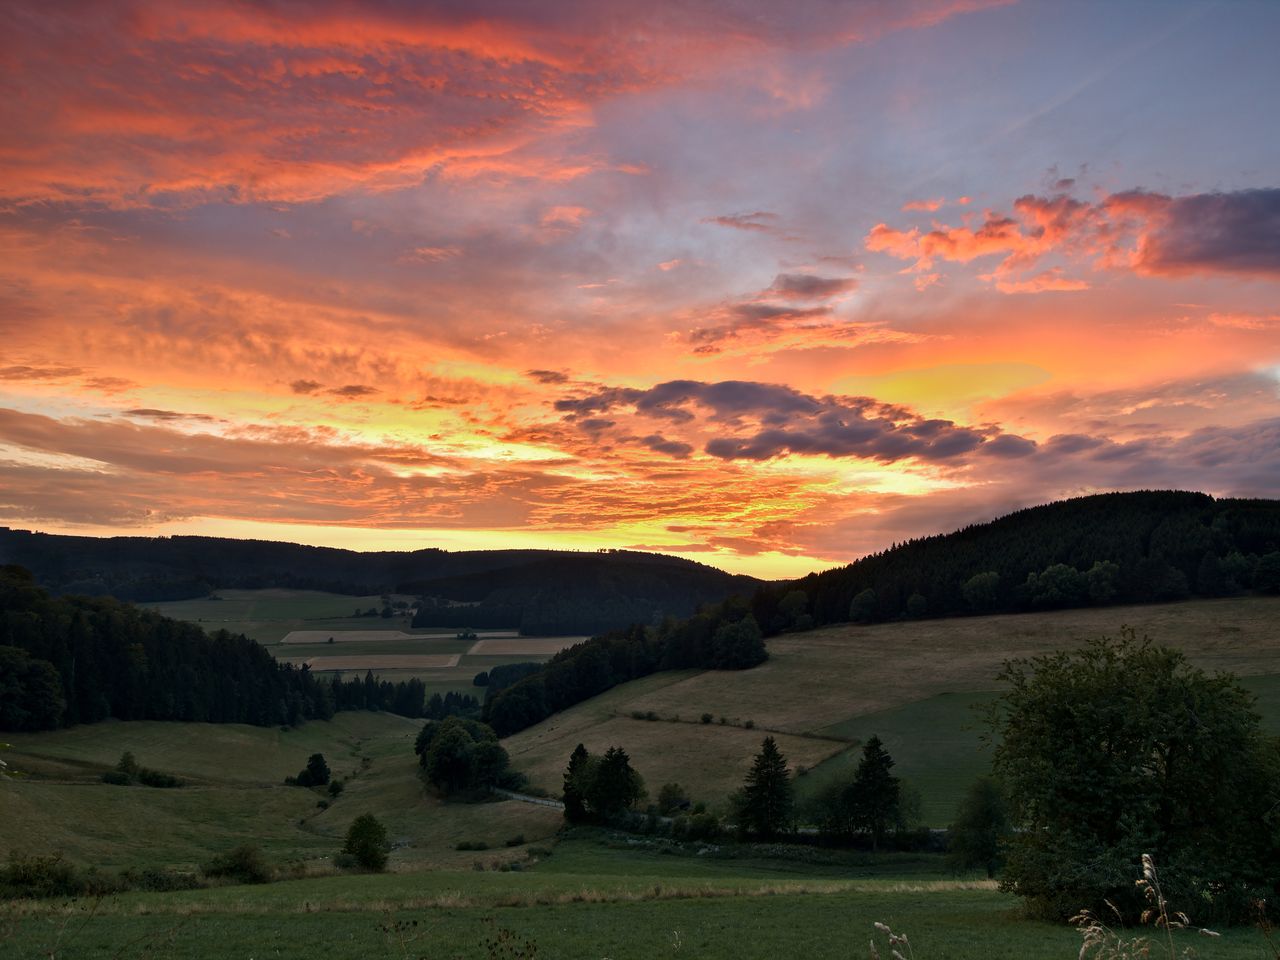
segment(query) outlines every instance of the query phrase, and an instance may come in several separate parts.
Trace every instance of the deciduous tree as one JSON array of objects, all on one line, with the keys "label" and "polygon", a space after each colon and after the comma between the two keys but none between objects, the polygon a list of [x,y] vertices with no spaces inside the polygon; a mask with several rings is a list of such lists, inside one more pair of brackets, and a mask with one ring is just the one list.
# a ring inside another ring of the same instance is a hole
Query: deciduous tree
[{"label": "deciduous tree", "polygon": [[1102,909],[1107,900],[1134,914],[1142,909],[1134,888],[1142,853],[1156,856],[1170,901],[1192,905],[1198,922],[1241,915],[1252,897],[1276,892],[1275,858],[1280,849],[1280,771],[1276,741],[1262,735],[1252,696],[1229,675],[1210,676],[1190,666],[1180,651],[1156,645],[1126,628],[1118,639],[1098,638],[1078,650],[1008,662],[1001,678],[1006,690],[993,704],[990,717],[996,741],[994,767],[1008,788],[1017,831],[1011,838],[1002,887],[1023,897],[1038,914],[1064,918],[1085,907]]}]

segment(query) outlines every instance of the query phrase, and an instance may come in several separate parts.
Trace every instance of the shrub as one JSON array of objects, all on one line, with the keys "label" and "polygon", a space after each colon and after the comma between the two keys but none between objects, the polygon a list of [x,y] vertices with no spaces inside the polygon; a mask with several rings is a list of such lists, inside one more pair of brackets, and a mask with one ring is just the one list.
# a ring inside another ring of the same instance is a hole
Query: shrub
[{"label": "shrub", "polygon": [[506,840],[504,845],[507,847],[515,847],[524,845],[526,841],[523,834],[519,834]]},{"label": "shrub", "polygon": [[102,774],[101,778],[102,782],[110,785],[127,786],[131,785],[132,780],[130,776],[117,770],[112,770]]},{"label": "shrub", "polygon": [[259,884],[271,882],[272,870],[258,847],[247,843],[212,859],[201,867],[201,871],[206,878],[215,879],[224,879],[247,884]]},{"label": "shrub", "polygon": [[183,786],[183,781],[178,778],[168,774],[146,768],[140,768],[137,774],[138,781],[145,786],[156,788],[177,788]]},{"label": "shrub", "polygon": [[703,724],[709,724],[713,721],[713,716],[710,712],[706,712],[701,714],[700,721]]},{"label": "shrub", "polygon": [[59,854],[48,856],[22,855],[11,851],[7,864],[0,871],[0,894],[7,898],[29,897],[36,898],[73,897],[86,893],[86,882],[73,865],[63,860]]},{"label": "shrub", "polygon": [[160,868],[147,868],[125,870],[120,876],[121,885],[125,888],[153,892],[170,892],[203,888],[205,885],[195,873],[181,873]]},{"label": "shrub", "polygon": [[371,814],[363,814],[354,820],[348,830],[343,850],[355,858],[361,867],[373,871],[381,871],[385,869],[390,848],[385,827]]},{"label": "shrub", "polygon": [[285,779],[288,784],[292,778],[292,784],[305,787],[323,786],[329,783],[331,778],[331,772],[322,753],[314,753],[309,758],[306,766],[296,777]]},{"label": "shrub", "polygon": [[359,865],[355,857],[346,853],[341,852],[334,857],[333,863],[335,867],[339,869],[346,870],[356,869]]},{"label": "shrub", "polygon": [[344,781],[332,780],[328,786],[328,792],[331,797],[336,799],[343,791],[345,786]]},{"label": "shrub", "polygon": [[455,850],[460,851],[483,851],[489,849],[488,843],[481,841],[461,841],[455,846]]},{"label": "shrub", "polygon": [[755,724],[753,720],[748,719],[743,723],[744,728],[749,730],[754,729]]}]

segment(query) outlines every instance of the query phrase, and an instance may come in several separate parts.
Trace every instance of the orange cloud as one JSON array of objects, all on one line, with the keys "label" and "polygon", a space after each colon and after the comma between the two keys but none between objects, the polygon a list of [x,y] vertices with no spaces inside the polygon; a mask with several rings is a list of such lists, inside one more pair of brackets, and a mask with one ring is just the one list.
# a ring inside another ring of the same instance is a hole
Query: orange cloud
[{"label": "orange cloud", "polygon": [[1064,193],[1049,197],[1026,195],[1013,202],[1015,217],[986,212],[981,227],[937,225],[930,231],[896,229],[880,222],[863,239],[867,249],[914,262],[907,271],[925,273],[939,260],[962,263],[997,254],[1004,258],[983,278],[1007,293],[1086,288],[1084,281],[1063,277],[1060,268],[1044,271],[1029,279],[1010,279],[1013,274],[1033,268],[1051,254],[1090,261],[1093,267],[1167,276],[1220,273],[1280,277],[1280,243],[1276,242],[1275,224],[1280,218],[1280,187],[1175,197],[1138,190],[1115,193],[1096,203],[1078,200]]}]

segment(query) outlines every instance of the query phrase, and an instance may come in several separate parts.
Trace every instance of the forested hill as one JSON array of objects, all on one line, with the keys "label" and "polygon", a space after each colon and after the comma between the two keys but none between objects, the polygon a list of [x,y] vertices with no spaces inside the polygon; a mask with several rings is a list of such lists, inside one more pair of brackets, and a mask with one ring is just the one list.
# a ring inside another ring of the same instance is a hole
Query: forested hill
[{"label": "forested hill", "polygon": [[17,564],[33,572],[39,584],[56,593],[114,597],[138,603],[201,597],[216,589],[277,587],[326,590],[360,596],[387,593],[410,593],[427,598],[420,625],[521,628],[530,633],[589,633],[665,616],[687,617],[702,605],[753,592],[760,581],[676,557],[627,551],[582,552],[539,550],[364,552],[273,542],[197,537],[69,537],[0,528],[0,564]]},{"label": "forested hill", "polygon": [[1157,491],[1104,494],[1073,499],[1018,511],[991,522],[898,545],[848,565],[783,584],[764,584],[753,597],[752,610],[766,633],[853,620],[867,622],[919,617],[1074,607],[1097,604],[1176,600],[1190,596],[1215,597],[1250,591],[1280,593],[1280,500],[1217,499],[1200,493]]}]

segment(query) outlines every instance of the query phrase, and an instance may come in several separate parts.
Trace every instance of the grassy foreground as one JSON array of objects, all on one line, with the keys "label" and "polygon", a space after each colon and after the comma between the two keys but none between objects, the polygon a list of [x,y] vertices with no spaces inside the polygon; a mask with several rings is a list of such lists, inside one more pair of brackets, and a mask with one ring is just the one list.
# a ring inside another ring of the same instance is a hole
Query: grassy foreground
[{"label": "grassy foreground", "polygon": [[[865,956],[874,921],[909,934],[918,960],[1070,958],[1078,952],[1079,938],[1072,929],[1022,920],[1013,901],[984,882],[929,876],[937,866],[890,859],[878,865],[864,858],[826,867],[781,861],[666,856],[647,850],[617,849],[584,839],[559,844],[552,855],[520,873],[453,871],[308,879],[258,887],[232,887],[175,894],[128,894],[97,903],[11,904],[0,908],[0,921],[9,931],[0,948],[21,956],[96,958],[154,956],[208,960],[233,957],[324,958],[350,960],[384,957],[477,958],[515,954],[489,951],[484,944],[501,928],[514,932],[517,944],[534,943],[539,958],[610,958],[614,960],[683,956],[720,960],[790,957],[837,958]],[[1238,929],[1211,943],[1181,934],[1178,945],[1195,945],[1205,958],[1259,957],[1259,940],[1252,931]]]}]

